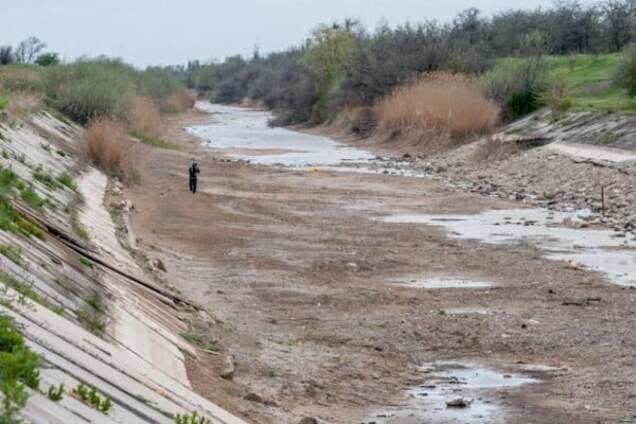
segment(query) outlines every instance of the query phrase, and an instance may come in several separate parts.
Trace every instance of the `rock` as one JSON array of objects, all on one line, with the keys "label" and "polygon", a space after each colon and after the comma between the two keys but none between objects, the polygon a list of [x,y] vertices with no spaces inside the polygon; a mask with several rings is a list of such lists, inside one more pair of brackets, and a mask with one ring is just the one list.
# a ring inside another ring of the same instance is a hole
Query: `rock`
[{"label": "rock", "polygon": [[357,271],[358,269],[358,265],[354,262],[350,262],[346,264],[346,266],[347,268],[353,271]]},{"label": "rock", "polygon": [[245,396],[244,397],[245,400],[256,403],[259,403],[263,404],[264,402],[263,398],[258,394],[254,392],[251,392]]},{"label": "rock", "polygon": [[448,408],[465,408],[471,405],[472,401],[472,399],[468,399],[459,397],[461,398],[456,398],[445,402]]},{"label": "rock", "polygon": [[154,266],[158,269],[163,272],[167,272],[165,265],[161,259],[157,258],[155,259],[154,260]]},{"label": "rock", "polygon": [[226,362],[225,367],[221,373],[220,374],[221,378],[228,380],[233,380],[233,379],[235,372],[234,362],[232,357],[228,356],[227,358],[226,356]]},{"label": "rock", "polygon": [[578,271],[582,269],[583,267],[583,266],[580,262],[574,261],[570,261],[567,266],[567,269]]},{"label": "rock", "polygon": [[303,417],[299,422],[299,424],[318,424],[318,420],[316,418],[310,417]]}]

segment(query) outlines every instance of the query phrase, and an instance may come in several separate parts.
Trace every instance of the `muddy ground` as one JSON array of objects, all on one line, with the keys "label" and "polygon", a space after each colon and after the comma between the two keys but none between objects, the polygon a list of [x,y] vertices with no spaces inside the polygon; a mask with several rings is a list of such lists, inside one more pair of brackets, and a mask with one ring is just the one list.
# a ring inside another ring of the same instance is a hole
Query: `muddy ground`
[{"label": "muddy ground", "polygon": [[[636,413],[636,291],[609,283],[602,274],[567,268],[565,262],[546,260],[530,243],[496,246],[449,238],[442,229],[419,224],[388,224],[373,219],[396,213],[471,213],[494,208],[516,208],[523,204],[467,192],[427,179],[322,171],[307,171],[223,161],[219,152],[203,148],[182,126],[209,121],[211,116],[194,113],[169,120],[166,137],[182,146],[181,151],[152,149],[140,169],[142,184],[125,191],[133,203],[132,226],[145,252],[165,263],[166,277],[175,288],[210,311],[217,320],[192,322],[192,335],[207,351],[189,360],[189,374],[195,388],[212,400],[256,423],[297,423],[303,417],[316,417],[320,423],[398,422],[382,417],[385,409],[405,404],[405,389],[426,379],[416,367],[436,360],[467,361],[505,370],[521,363],[551,366],[558,369],[540,374],[540,382],[489,394],[492,401],[502,407],[499,421],[509,423],[615,423]],[[415,276],[442,276],[494,282],[494,288],[427,290],[395,285],[393,280]],[[188,193],[186,172],[191,156],[198,157],[202,171],[198,195]],[[445,311],[469,307],[488,309],[488,314],[452,314]],[[231,356],[235,365],[233,381],[219,377]]]}]

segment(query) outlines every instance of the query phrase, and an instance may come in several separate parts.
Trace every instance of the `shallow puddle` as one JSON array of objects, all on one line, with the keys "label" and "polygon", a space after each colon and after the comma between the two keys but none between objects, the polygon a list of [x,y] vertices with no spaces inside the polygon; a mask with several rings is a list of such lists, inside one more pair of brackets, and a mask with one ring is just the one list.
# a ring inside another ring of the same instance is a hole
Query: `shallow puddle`
[{"label": "shallow puddle", "polygon": [[427,289],[471,289],[492,287],[493,283],[482,281],[476,281],[459,279],[443,278],[428,278],[420,280],[414,279],[407,282],[400,281],[395,283],[402,286]]},{"label": "shallow puddle", "polygon": [[368,161],[374,158],[370,153],[340,144],[329,138],[300,133],[282,128],[272,128],[267,125],[272,116],[270,112],[199,102],[197,108],[214,115],[214,123],[189,127],[188,131],[203,140],[206,147],[230,150],[228,156],[238,159],[248,160],[253,163],[268,165],[280,165],[297,167],[315,165],[335,165],[352,161]]},{"label": "shallow puddle", "polygon": [[498,244],[505,244],[524,240],[528,241],[545,252],[545,256],[550,259],[579,262],[589,269],[605,273],[611,281],[619,285],[636,286],[636,241],[622,237],[612,230],[576,228],[565,226],[582,222],[591,215],[589,211],[567,212],[554,212],[543,209],[516,209],[514,210],[494,210],[474,215],[451,215],[409,214],[395,215],[384,218],[383,222],[396,223],[419,223],[445,227],[453,237],[464,239],[475,239],[485,243]]},{"label": "shallow puddle", "polygon": [[[439,424],[471,424],[506,423],[506,411],[496,400],[498,390],[514,387],[537,382],[537,380],[520,373],[505,373],[471,364],[436,363],[422,368],[423,379],[421,383],[406,390],[407,402],[403,407],[392,408],[376,415],[370,422],[401,424],[429,422]],[[448,407],[447,402],[461,398],[469,405],[465,407]]]}]

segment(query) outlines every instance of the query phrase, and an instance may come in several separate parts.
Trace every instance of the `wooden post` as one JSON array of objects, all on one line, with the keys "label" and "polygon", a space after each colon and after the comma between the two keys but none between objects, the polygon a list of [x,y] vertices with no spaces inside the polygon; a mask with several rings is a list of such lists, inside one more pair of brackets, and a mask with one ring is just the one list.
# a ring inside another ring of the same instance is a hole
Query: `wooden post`
[{"label": "wooden post", "polygon": [[605,202],[604,185],[602,185],[601,188],[602,207],[602,216],[605,217]]}]

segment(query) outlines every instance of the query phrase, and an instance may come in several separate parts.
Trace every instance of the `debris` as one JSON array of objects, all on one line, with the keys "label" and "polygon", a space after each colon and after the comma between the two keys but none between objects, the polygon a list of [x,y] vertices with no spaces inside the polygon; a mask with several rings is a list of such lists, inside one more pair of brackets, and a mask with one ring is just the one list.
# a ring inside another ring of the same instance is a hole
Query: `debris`
[{"label": "debris", "polygon": [[251,392],[245,396],[244,395],[244,399],[251,402],[264,404],[264,399],[258,394],[254,392]]},{"label": "debris", "polygon": [[221,378],[228,380],[233,380],[235,370],[233,358],[231,356],[227,356],[226,359],[226,365],[224,369],[220,374]]},{"label": "debris", "polygon": [[578,271],[582,269],[583,267],[583,266],[580,262],[574,261],[570,261],[567,266],[568,269]]},{"label": "debris", "polygon": [[316,418],[310,417],[303,417],[299,422],[299,424],[318,424],[318,422]]},{"label": "debris", "polygon": [[448,408],[465,408],[469,406],[470,406],[473,400],[471,399],[463,398],[459,397],[461,398],[457,398],[447,401],[446,404]]}]

